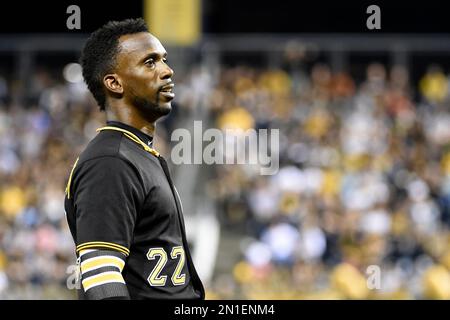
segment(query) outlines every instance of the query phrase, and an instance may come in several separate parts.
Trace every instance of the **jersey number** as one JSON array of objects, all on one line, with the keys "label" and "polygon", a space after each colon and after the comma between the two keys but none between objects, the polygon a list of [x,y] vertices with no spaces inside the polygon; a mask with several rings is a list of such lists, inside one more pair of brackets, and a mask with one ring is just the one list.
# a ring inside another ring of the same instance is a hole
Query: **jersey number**
[{"label": "jersey number", "polygon": [[[167,279],[167,275],[160,275],[161,271],[165,266],[168,260],[168,256],[166,252],[163,248],[159,247],[160,248],[152,248],[148,250],[147,257],[150,261],[159,258],[155,266],[147,279],[151,286],[165,286]],[[183,268],[185,263],[185,255],[182,246],[177,246],[172,248],[170,255],[171,259],[175,259],[179,256],[179,260],[174,272],[171,278],[172,283],[176,286],[185,284],[185,274],[180,274]]]}]

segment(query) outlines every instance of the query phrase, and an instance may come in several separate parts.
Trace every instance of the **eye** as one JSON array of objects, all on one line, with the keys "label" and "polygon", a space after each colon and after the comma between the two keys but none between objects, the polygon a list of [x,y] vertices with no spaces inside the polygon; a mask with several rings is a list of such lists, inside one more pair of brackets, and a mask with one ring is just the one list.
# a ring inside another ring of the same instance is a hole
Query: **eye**
[{"label": "eye", "polygon": [[166,58],[164,58],[162,59],[165,64],[167,64],[168,63],[168,59]]},{"label": "eye", "polygon": [[144,63],[149,66],[151,66],[151,67],[155,65],[155,62],[153,58],[148,58],[150,59],[147,59]]}]

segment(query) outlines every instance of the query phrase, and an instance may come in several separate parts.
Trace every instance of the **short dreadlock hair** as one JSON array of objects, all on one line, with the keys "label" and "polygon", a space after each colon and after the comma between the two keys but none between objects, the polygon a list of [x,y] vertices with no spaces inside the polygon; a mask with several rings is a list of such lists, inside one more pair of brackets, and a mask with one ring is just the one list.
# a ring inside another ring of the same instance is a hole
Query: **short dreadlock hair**
[{"label": "short dreadlock hair", "polygon": [[113,71],[116,65],[116,57],[119,51],[119,38],[124,35],[149,31],[145,22],[141,17],[136,19],[128,19],[120,21],[110,21],[90,35],[83,49],[80,60],[82,67],[82,71],[85,82],[99,105],[101,110],[105,110],[106,98],[105,92],[103,86],[103,77],[107,74]]}]

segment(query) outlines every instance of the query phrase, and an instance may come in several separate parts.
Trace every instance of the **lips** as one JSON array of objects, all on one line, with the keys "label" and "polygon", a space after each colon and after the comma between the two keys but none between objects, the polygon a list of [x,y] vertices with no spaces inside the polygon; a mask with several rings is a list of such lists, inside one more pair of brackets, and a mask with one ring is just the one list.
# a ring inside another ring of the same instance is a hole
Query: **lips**
[{"label": "lips", "polygon": [[159,93],[161,95],[167,99],[168,100],[172,100],[175,96],[175,95],[172,91],[174,84],[172,83],[165,85],[160,88]]}]

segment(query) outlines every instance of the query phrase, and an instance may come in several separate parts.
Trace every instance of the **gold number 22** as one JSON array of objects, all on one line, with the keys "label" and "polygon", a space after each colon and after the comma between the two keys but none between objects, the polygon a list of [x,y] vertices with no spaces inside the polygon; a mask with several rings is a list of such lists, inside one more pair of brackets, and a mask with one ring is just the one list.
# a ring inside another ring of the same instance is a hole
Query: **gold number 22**
[{"label": "gold number 22", "polygon": [[[167,279],[166,275],[161,276],[160,274],[162,270],[165,266],[168,260],[168,256],[166,252],[163,248],[159,247],[157,248],[152,248],[148,250],[147,257],[149,260],[153,260],[159,258],[155,266],[147,279],[151,286],[165,286]],[[171,259],[175,259],[179,256],[179,260],[171,279],[172,283],[176,286],[185,284],[186,274],[181,274],[185,261],[185,255],[184,250],[181,246],[177,246],[172,248],[170,255]]]}]

